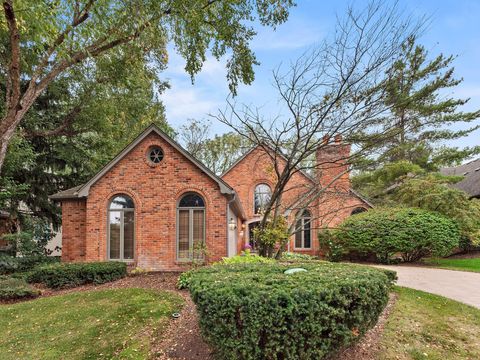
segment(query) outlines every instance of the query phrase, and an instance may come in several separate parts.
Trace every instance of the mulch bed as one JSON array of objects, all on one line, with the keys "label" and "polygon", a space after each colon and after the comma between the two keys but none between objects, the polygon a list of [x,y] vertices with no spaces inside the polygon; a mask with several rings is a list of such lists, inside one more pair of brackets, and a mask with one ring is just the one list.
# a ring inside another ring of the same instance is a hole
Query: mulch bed
[{"label": "mulch bed", "polygon": [[[81,291],[128,288],[141,288],[171,291],[183,297],[185,301],[185,305],[181,312],[180,317],[171,321],[167,329],[163,329],[161,334],[147,334],[152,340],[151,358],[161,360],[209,360],[213,359],[212,351],[202,339],[195,307],[187,291],[181,291],[176,288],[179,273],[151,273],[128,277],[110,283],[99,285],[86,285],[70,289],[54,290],[46,288],[38,288],[42,290],[41,297],[53,296]],[[374,358],[379,349],[379,342],[386,320],[392,309],[396,299],[392,294],[388,304],[382,314],[376,326],[370,330],[366,334],[359,342],[343,351],[331,360],[366,360]]]}]

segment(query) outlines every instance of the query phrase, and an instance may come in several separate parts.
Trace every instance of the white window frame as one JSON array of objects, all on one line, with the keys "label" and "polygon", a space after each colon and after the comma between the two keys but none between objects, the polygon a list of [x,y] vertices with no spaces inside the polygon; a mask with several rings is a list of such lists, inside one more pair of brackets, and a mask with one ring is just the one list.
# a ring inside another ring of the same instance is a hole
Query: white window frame
[{"label": "white window frame", "polygon": [[[298,219],[297,219],[296,223],[301,222],[301,226],[299,229],[295,229],[296,231],[294,237],[294,250],[311,250],[312,248],[312,219],[311,214],[308,210],[308,216],[302,215],[302,217]],[[309,247],[305,247],[305,232],[307,231],[305,228],[305,224],[307,221],[310,226],[309,230],[310,234],[310,245]],[[301,242],[302,247],[297,247],[296,245],[297,235],[300,230]]]},{"label": "white window frame", "polygon": [[259,215],[262,213],[258,212],[257,213],[256,204],[257,188],[259,188],[261,186],[265,186],[269,189],[269,193],[268,194],[265,192],[259,192],[259,194],[264,195],[268,195],[270,198],[271,200],[272,191],[271,186],[266,183],[260,183],[256,185],[255,185],[253,197],[253,211],[254,215]]},{"label": "white window frame", "polygon": [[[193,215],[194,211],[203,211],[203,243],[206,244],[206,206],[190,207],[181,207],[180,202],[183,198],[185,196],[192,194],[194,194],[202,198],[204,204],[205,204],[205,200],[199,193],[188,193],[182,194],[177,203],[176,216],[176,260],[179,262],[190,262],[194,261],[193,256]],[[188,258],[179,258],[179,227],[180,211],[189,210],[189,216],[188,220],[189,224],[189,254]]]},{"label": "white window frame", "polygon": [[[133,208],[128,208],[112,209],[111,207],[112,201],[116,198],[122,196],[131,199],[134,204],[134,202],[131,196],[124,194],[120,193],[120,194],[113,195],[108,203],[107,214],[107,259],[110,261],[133,262],[135,261],[136,235],[135,237],[136,231],[135,204]],[[110,233],[111,232],[110,225],[110,216],[111,212],[120,212],[120,258],[111,258],[110,253],[111,242]],[[125,212],[133,212],[133,222],[134,220],[133,229],[133,255],[131,259],[125,259],[124,256],[124,216]]]}]

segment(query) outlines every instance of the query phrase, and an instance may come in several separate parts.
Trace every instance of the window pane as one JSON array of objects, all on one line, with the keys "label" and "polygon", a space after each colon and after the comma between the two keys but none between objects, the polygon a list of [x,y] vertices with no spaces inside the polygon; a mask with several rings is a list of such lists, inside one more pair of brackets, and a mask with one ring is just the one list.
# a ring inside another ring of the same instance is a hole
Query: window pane
[{"label": "window pane", "polygon": [[110,259],[120,259],[120,240],[121,212],[117,211],[109,211],[110,241]]},{"label": "window pane", "polygon": [[195,193],[190,193],[183,196],[179,203],[179,207],[203,207],[205,206],[203,198],[199,195]]},{"label": "window pane", "polygon": [[310,248],[311,246],[311,222],[310,224],[311,219],[307,218],[305,219],[304,220],[304,247],[306,248]]},{"label": "window pane", "polygon": [[125,211],[124,214],[124,259],[133,259],[134,257],[134,211]]},{"label": "window pane", "polygon": [[179,210],[179,214],[178,219],[179,222],[178,227],[178,259],[189,259],[189,210]]},{"label": "window pane", "polygon": [[193,237],[194,251],[195,259],[203,259],[203,255],[202,246],[204,242],[204,210],[193,210]]},{"label": "window pane", "polygon": [[134,205],[133,200],[129,197],[125,195],[121,195],[114,198],[113,198],[110,204],[110,209],[120,209],[129,208],[133,209]]},{"label": "window pane", "polygon": [[302,248],[302,221],[300,220],[298,220],[296,226],[295,241],[295,248]]},{"label": "window pane", "polygon": [[263,209],[265,209],[266,205],[269,203],[271,196],[271,191],[270,187],[266,184],[260,184],[256,186],[254,194],[254,210],[255,214],[257,214],[261,213]]}]

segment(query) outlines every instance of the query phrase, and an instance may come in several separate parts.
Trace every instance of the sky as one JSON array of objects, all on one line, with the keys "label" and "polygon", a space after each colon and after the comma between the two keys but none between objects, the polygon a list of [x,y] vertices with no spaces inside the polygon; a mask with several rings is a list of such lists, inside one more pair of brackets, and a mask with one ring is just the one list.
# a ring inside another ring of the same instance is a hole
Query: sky
[{"label": "sky", "polygon": [[[255,81],[249,85],[241,85],[238,90],[237,103],[262,108],[267,115],[276,115],[281,109],[277,93],[272,85],[272,71],[280,66],[286,66],[306,51],[312,48],[333,31],[336,21],[336,16],[342,16],[349,4],[359,7],[367,5],[367,0],[297,0],[297,6],[292,8],[288,21],[275,29],[254,25],[258,33],[251,45],[260,63],[255,69]],[[464,78],[463,82],[454,89],[450,89],[448,94],[458,98],[470,98],[469,103],[461,109],[469,112],[480,108],[480,26],[478,18],[480,11],[480,0],[399,0],[400,8],[416,16],[427,16],[430,20],[429,27],[419,40],[420,44],[424,45],[432,57],[440,53],[459,56],[454,61],[456,78]],[[229,92],[226,78],[225,59],[218,61],[210,56],[204,65],[201,73],[196,76],[194,84],[185,72],[183,59],[170,48],[168,69],[162,74],[162,78],[170,82],[171,88],[165,91],[161,96],[166,108],[167,121],[177,130],[191,119],[210,119],[212,124],[212,135],[230,131],[227,127],[208,116],[217,113],[219,109],[225,109]],[[480,129],[465,138],[454,141],[451,145],[462,147],[480,145]]]}]

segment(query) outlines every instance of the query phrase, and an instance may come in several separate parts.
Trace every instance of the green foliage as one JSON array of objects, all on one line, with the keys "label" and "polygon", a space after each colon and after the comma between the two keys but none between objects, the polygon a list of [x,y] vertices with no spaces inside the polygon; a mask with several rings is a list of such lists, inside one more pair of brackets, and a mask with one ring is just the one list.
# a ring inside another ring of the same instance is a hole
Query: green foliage
[{"label": "green foliage", "polygon": [[470,100],[468,99],[456,99],[442,94],[450,92],[461,83],[463,79],[455,79],[453,64],[455,57],[439,55],[431,59],[425,47],[417,44],[416,39],[412,37],[404,44],[402,54],[394,63],[388,72],[388,77],[382,86],[385,91],[385,104],[391,108],[391,113],[386,116],[379,117],[378,124],[384,131],[384,137],[374,134],[359,134],[357,140],[366,144],[379,156],[371,160],[374,167],[394,161],[409,161],[428,171],[437,170],[441,167],[457,163],[480,151],[480,147],[461,149],[443,146],[445,140],[459,139],[471,133],[480,126],[472,124],[480,117],[480,111],[465,112],[458,110]]},{"label": "green foliage", "polygon": [[376,269],[357,265],[337,264],[322,262],[295,263],[308,271],[288,275],[283,272],[292,267],[281,263],[263,264],[240,264],[216,266],[197,270],[190,275],[188,287],[195,303],[200,317],[200,325],[204,336],[222,359],[319,359],[324,358],[354,341],[368,329],[374,325],[387,302],[391,281],[385,273]]},{"label": "green foliage", "polygon": [[210,129],[210,123],[192,119],[188,124],[181,127],[180,132],[180,138],[189,152],[203,163],[217,175],[221,175],[243,154],[247,151],[251,144],[247,141],[245,137],[233,132],[224,133],[220,135],[216,135],[212,138],[209,137]]},{"label": "green foliage", "polygon": [[461,246],[465,251],[471,247],[480,246],[480,200],[476,199],[470,199],[466,193],[451,186],[448,178],[444,179],[430,175],[422,178],[409,179],[403,183],[393,195],[393,199],[406,205],[407,206],[416,207],[431,211],[435,211],[456,221],[460,228],[462,237]]},{"label": "green foliage", "polygon": [[326,229],[319,231],[318,235],[320,248],[325,257],[328,261],[335,262],[341,261],[345,253],[345,249],[341,242],[336,235],[337,235],[337,232]]},{"label": "green foliage", "polygon": [[41,293],[35,289],[24,280],[0,275],[0,300],[12,300],[24,298],[30,298],[38,296]]},{"label": "green foliage", "polygon": [[398,253],[405,262],[415,261],[427,256],[448,256],[454,248],[458,247],[460,236],[458,225],[453,221],[437,213],[413,208],[387,208],[385,209],[374,209],[351,217],[344,221],[336,232],[335,237],[346,253],[356,253],[362,256],[374,255],[379,262],[386,263],[393,261]]},{"label": "green foliage", "polygon": [[272,257],[275,255],[274,251],[276,247],[282,249],[288,241],[289,237],[289,229],[287,221],[285,217],[281,216],[277,216],[276,218],[266,222],[266,223],[263,227],[259,226],[253,230],[253,235],[258,246],[259,250],[259,254],[263,256]]},{"label": "green foliage", "polygon": [[424,171],[420,166],[407,161],[401,161],[388,163],[381,167],[373,171],[364,172],[352,177],[352,186],[368,198],[373,200],[377,203],[383,203],[388,202],[388,189],[392,186],[394,186],[407,177],[413,175],[419,175],[424,173]]},{"label": "green foliage", "polygon": [[[230,265],[239,264],[269,264],[277,262],[274,259],[265,257],[250,253],[250,251],[244,251],[241,255],[237,255],[232,257],[228,257],[222,258],[222,260],[211,265],[214,266]],[[190,278],[194,272],[192,270],[181,273],[177,282],[177,287],[180,289],[187,289],[190,282]]]},{"label": "green foliage", "polygon": [[29,271],[39,265],[46,264],[55,263],[59,262],[59,257],[50,257],[43,255],[34,255],[18,257],[0,254],[0,274],[4,274],[21,273]]},{"label": "green foliage", "polygon": [[268,258],[254,254],[249,253],[245,253],[241,255],[235,255],[237,256],[223,258],[220,262],[214,264],[214,266],[217,265],[227,264],[249,263],[266,263],[264,264],[275,262],[275,260],[270,258]]},{"label": "green foliage", "polygon": [[34,269],[28,278],[28,281],[34,283],[42,283],[51,288],[62,288],[73,287],[88,283],[100,284],[116,280],[127,276],[127,267],[125,263],[119,262],[91,262],[89,263],[61,263],[41,266]]},{"label": "green foliage", "polygon": [[283,253],[280,259],[280,261],[287,261],[291,262],[296,261],[307,261],[314,260],[317,258],[316,257],[306,254],[296,253],[286,252],[284,253]]}]

